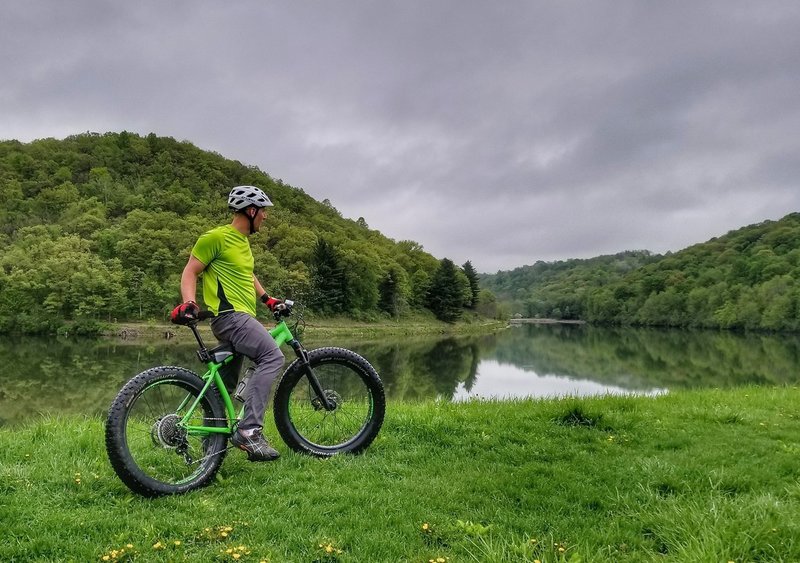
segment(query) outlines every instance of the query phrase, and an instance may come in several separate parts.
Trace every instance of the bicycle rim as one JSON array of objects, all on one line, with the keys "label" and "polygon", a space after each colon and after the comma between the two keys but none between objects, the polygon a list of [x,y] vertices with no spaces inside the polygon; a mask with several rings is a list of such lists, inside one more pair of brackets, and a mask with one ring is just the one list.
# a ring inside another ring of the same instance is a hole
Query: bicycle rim
[{"label": "bicycle rim", "polygon": [[330,361],[314,364],[313,370],[328,400],[334,403],[333,410],[326,410],[309,383],[305,376],[299,377],[289,393],[288,408],[288,416],[291,424],[297,434],[315,449],[328,450],[332,453],[345,449],[361,436],[373,418],[374,407],[373,394],[362,373],[348,362],[342,361]]},{"label": "bicycle rim", "polygon": [[[187,432],[180,423],[197,398],[199,390],[183,381],[175,379],[165,379],[149,384],[135,397],[128,410],[124,428],[126,445],[131,459],[144,474],[158,482],[170,485],[184,485],[202,477],[224,446],[224,438],[213,435],[198,435]],[[191,426],[211,425],[214,416],[207,401],[200,402],[186,423]]]}]

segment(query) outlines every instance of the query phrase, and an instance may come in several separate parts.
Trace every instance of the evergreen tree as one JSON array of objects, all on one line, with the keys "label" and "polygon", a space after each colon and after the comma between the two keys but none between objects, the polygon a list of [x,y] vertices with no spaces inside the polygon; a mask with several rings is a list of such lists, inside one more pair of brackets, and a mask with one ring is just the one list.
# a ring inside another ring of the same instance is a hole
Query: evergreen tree
[{"label": "evergreen tree", "polygon": [[440,261],[439,267],[432,278],[430,287],[428,292],[427,305],[434,313],[438,319],[447,322],[454,322],[461,316],[463,299],[457,273],[458,269],[451,260],[445,258]]},{"label": "evergreen tree", "polygon": [[476,307],[480,290],[477,273],[470,261],[468,260],[463,264],[462,269],[468,280],[471,293],[471,298],[468,307],[472,309]]},{"label": "evergreen tree", "polygon": [[324,239],[319,239],[313,253],[312,260],[312,278],[313,292],[312,303],[316,310],[324,314],[334,314],[344,312],[347,308],[347,293],[345,272],[340,258],[334,246]]},{"label": "evergreen tree", "polygon": [[398,290],[397,275],[394,270],[390,270],[384,277],[379,286],[380,299],[379,302],[379,308],[383,311],[394,317],[398,316],[399,310],[398,304],[399,298]]}]

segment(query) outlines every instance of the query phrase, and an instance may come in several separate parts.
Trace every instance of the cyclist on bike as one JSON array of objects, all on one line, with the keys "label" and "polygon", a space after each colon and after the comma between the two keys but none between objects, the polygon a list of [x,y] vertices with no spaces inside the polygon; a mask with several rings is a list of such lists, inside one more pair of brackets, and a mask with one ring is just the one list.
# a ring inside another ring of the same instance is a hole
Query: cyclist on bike
[{"label": "cyclist on bike", "polygon": [[181,324],[197,319],[199,308],[195,301],[198,276],[203,275],[203,298],[206,305],[215,315],[210,327],[218,340],[230,342],[235,350],[254,361],[255,368],[247,386],[243,417],[231,438],[232,444],[246,452],[250,461],[270,461],[279,458],[279,452],[272,448],[262,434],[263,421],[272,385],[284,362],[284,356],[266,328],[255,318],[257,297],[273,312],[286,308],[282,301],[268,295],[254,273],[254,261],[248,237],[258,231],[266,215],[266,208],[273,205],[267,195],[259,188],[252,186],[237,186],[232,189],[228,198],[228,206],[235,212],[231,223],[211,230],[200,236],[192,250],[181,277],[181,291],[183,302],[172,311],[172,321]]}]

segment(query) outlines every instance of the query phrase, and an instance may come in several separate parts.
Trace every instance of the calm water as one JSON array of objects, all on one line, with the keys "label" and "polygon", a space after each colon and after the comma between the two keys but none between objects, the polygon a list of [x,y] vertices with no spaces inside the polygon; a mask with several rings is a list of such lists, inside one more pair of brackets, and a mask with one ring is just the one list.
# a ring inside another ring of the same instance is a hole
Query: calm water
[{"label": "calm water", "polygon": [[[471,398],[576,395],[615,393],[658,394],[673,389],[695,387],[727,387],[746,384],[777,385],[800,382],[800,337],[793,335],[753,335],[700,331],[596,328],[587,326],[530,325],[511,328],[491,336],[418,340],[388,339],[378,342],[335,342],[365,355],[382,375],[390,401],[415,401],[440,397],[457,401]],[[0,341],[0,425],[9,425],[43,413],[103,413],[122,384],[133,375],[154,365],[181,365],[202,371],[191,344],[166,341],[151,343],[25,337]]]}]

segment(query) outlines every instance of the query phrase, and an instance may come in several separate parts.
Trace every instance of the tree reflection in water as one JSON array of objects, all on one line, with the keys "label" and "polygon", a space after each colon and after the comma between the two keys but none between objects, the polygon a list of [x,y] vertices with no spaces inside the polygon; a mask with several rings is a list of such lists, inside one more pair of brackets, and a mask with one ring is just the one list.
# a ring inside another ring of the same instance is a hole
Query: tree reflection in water
[{"label": "tree reflection in water", "polygon": [[[490,336],[434,339],[387,338],[379,342],[341,342],[371,360],[384,381],[389,401],[420,401],[438,398],[463,398],[476,392],[483,396],[497,394],[514,395],[525,394],[525,385],[534,390],[526,394],[539,395],[542,376],[555,377],[569,389],[584,380],[584,387],[636,392],[704,386],[725,387],[745,384],[776,385],[800,382],[800,335],[750,334],[714,331],[640,329],[558,325],[530,325],[512,328]],[[0,341],[0,360],[5,368],[0,374],[0,425],[9,425],[42,413],[65,413],[102,414],[122,384],[133,375],[155,365],[181,365],[203,372],[190,342],[178,343],[173,341],[141,342],[20,337]],[[505,387],[513,377],[521,381],[519,390],[509,392]]]}]

